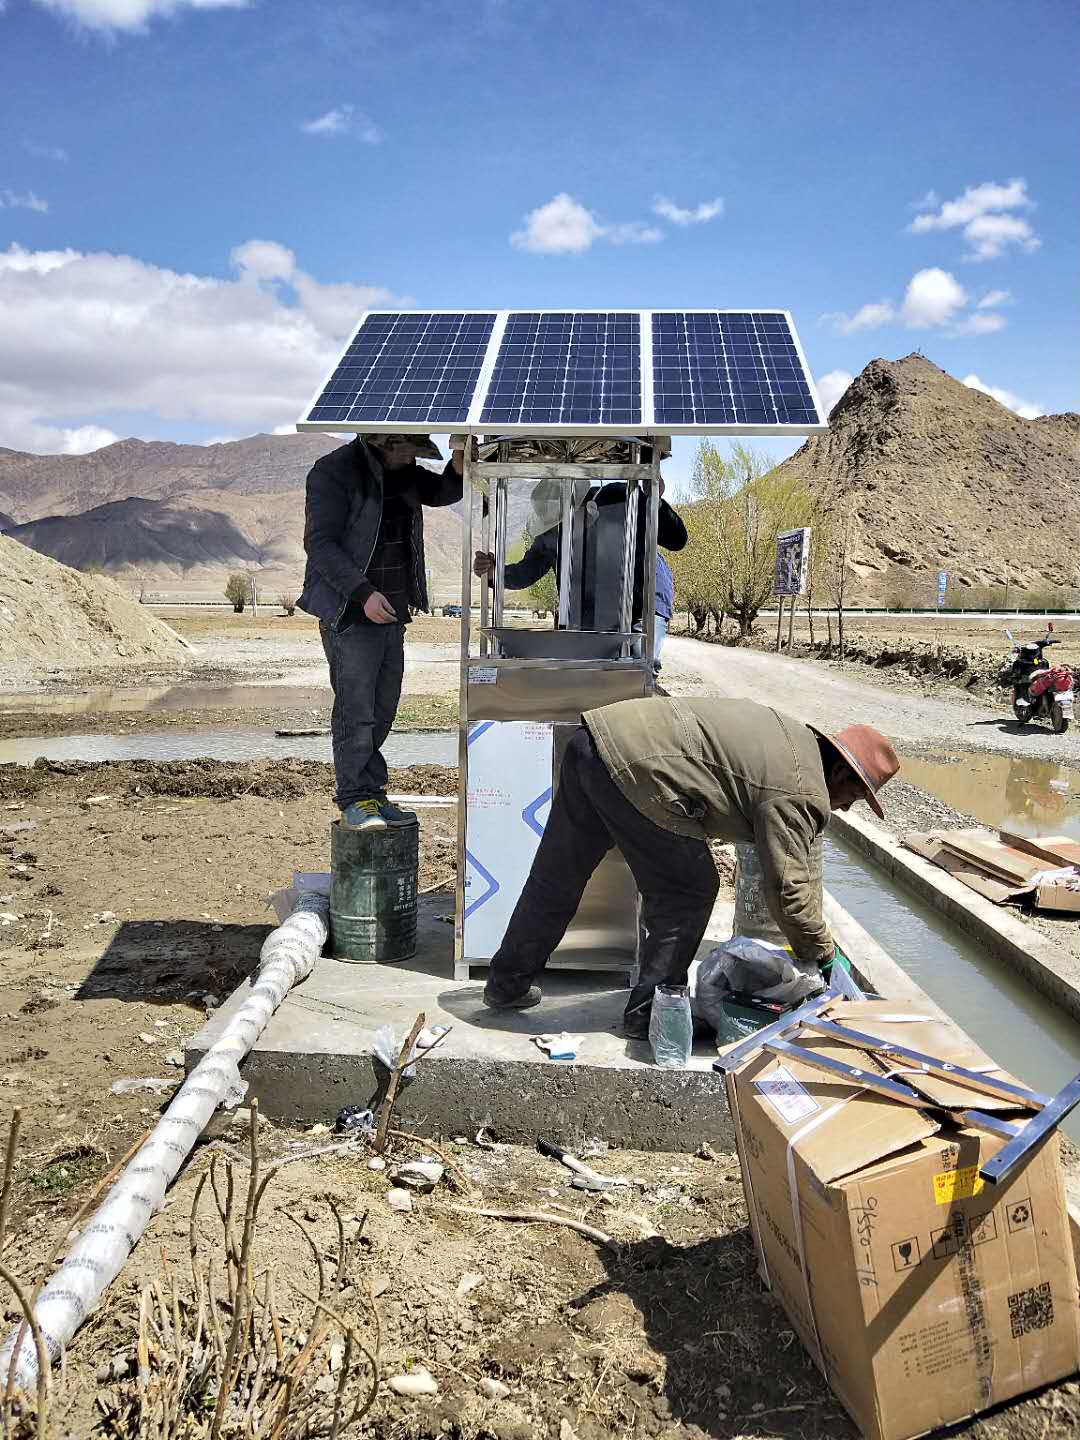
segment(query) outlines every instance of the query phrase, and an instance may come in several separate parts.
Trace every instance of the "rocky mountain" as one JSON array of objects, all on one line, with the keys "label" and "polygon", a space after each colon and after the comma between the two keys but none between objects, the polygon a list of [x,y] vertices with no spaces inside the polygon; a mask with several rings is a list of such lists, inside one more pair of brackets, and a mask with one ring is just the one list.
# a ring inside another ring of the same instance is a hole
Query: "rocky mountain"
[{"label": "rocky mountain", "polygon": [[[263,589],[296,591],[303,574],[304,482],[311,463],[343,442],[331,436],[303,435],[262,435],[205,447],[125,440],[83,456],[38,456],[0,449],[0,502],[14,519],[1,526],[21,542],[74,568],[104,570],[130,588],[219,591],[231,571],[256,570]],[[460,569],[460,519],[453,510],[427,510],[424,520],[428,565],[440,582],[439,593],[455,591]]]},{"label": "rocky mountain", "polygon": [[259,434],[245,439],[203,446],[126,439],[84,455],[36,455],[0,448],[0,508],[21,523],[51,515],[72,515],[134,496],[158,500],[210,490],[240,495],[271,494],[302,490],[307,471],[316,459],[342,443],[332,436],[305,433],[288,435]]},{"label": "rocky mountain", "polygon": [[12,517],[0,511],[0,533],[3,533],[16,523]]},{"label": "rocky mountain", "polygon": [[779,468],[851,510],[852,604],[934,604],[939,569],[949,573],[950,601],[1002,595],[1007,577],[1013,600],[1080,587],[1080,415],[1071,413],[1030,420],[1021,418],[988,395],[964,385],[918,353],[893,362],[878,358],[868,364],[832,409],[829,433],[813,437]]},{"label": "rocky mountain", "polygon": [[187,645],[169,628],[122,591],[116,583],[101,576],[83,575],[7,537],[0,535],[0,688],[17,688],[26,683],[42,664],[68,668],[102,665],[133,665],[150,661],[181,663],[190,655]]}]

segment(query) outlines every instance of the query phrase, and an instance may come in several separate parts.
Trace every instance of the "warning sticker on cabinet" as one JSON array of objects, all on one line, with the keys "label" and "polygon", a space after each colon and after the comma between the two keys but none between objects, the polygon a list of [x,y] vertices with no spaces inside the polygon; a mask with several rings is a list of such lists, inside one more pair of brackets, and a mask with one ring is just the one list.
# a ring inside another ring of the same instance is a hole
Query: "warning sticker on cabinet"
[{"label": "warning sticker on cabinet", "polygon": [[470,684],[497,684],[498,667],[474,667],[469,667],[468,678]]}]

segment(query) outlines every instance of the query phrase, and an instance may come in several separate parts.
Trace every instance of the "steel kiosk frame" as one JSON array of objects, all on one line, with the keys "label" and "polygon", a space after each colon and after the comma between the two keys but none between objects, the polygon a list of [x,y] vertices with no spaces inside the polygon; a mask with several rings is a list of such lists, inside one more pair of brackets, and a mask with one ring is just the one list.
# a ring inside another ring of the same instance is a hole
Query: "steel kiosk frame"
[{"label": "steel kiosk frame", "polygon": [[[481,720],[533,720],[569,728],[585,709],[620,699],[650,696],[654,691],[656,561],[660,487],[660,455],[645,437],[619,437],[629,448],[629,462],[513,457],[524,443],[516,436],[480,446],[486,458],[465,451],[462,544],[458,759],[459,775],[454,980],[469,979],[471,966],[487,966],[488,958],[468,953],[466,929],[466,878],[469,820],[470,726]],[[556,481],[562,489],[558,613],[559,627],[567,627],[576,572],[572,547],[574,482],[624,482],[627,488],[618,659],[515,658],[500,654],[492,629],[503,625],[509,484],[513,481]],[[594,918],[587,931],[612,941],[594,946],[572,943],[582,915],[592,901],[604,905],[605,881],[609,889],[618,867],[629,877],[623,858],[614,850],[600,864],[564,943],[549,962],[553,967],[630,973],[635,962],[638,923],[636,902],[616,936],[610,915],[621,912],[628,895],[626,886],[598,932]],[[479,548],[495,554],[494,577],[480,579],[477,654],[473,654],[473,614],[474,494],[480,499]],[[642,636],[632,633],[634,570],[639,506],[646,503]],[[559,744],[553,746],[552,787],[558,783]],[[470,672],[487,671],[482,686]],[[558,442],[547,441],[547,449],[558,449]],[[486,682],[492,672],[499,685]]]}]

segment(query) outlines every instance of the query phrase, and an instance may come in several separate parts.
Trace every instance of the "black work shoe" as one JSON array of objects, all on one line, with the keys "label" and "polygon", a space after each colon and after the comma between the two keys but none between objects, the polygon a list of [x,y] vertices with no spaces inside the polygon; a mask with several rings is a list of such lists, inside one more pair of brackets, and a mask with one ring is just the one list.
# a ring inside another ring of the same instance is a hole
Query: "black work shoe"
[{"label": "black work shoe", "polygon": [[527,1009],[538,1005],[543,997],[539,986],[531,986],[514,996],[508,996],[496,989],[489,982],[485,986],[483,997],[484,1002],[487,1007],[494,1010]]},{"label": "black work shoe", "polygon": [[650,1016],[647,1012],[644,1016],[637,1015],[629,1016],[624,1016],[622,1025],[623,1033],[628,1039],[643,1041],[649,1041],[649,1030]]}]

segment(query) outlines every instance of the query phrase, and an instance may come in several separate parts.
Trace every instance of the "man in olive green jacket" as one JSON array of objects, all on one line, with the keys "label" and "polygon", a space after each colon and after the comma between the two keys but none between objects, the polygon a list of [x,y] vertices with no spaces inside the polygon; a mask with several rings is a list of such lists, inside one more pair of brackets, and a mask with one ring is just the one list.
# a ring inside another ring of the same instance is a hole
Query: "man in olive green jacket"
[{"label": "man in olive green jacket", "polygon": [[880,816],[876,792],[900,767],[889,741],[870,726],[852,726],[831,738],[771,708],[740,700],[649,699],[624,701],[588,712],[565,752],[551,812],[529,876],[489,971],[484,1000],[493,1009],[527,1008],[542,998],[533,982],[563,938],[593,871],[613,845],[622,851],[643,899],[638,983],[631,991],[624,1018],[625,1033],[639,1039],[647,1035],[653,993],[657,984],[683,984],[710,917],[719,884],[708,840],[755,843],[764,875],[767,903],[798,960],[823,965],[834,957],[834,945],[822,914],[820,888],[810,883],[809,852],[832,813],[864,798]]}]

